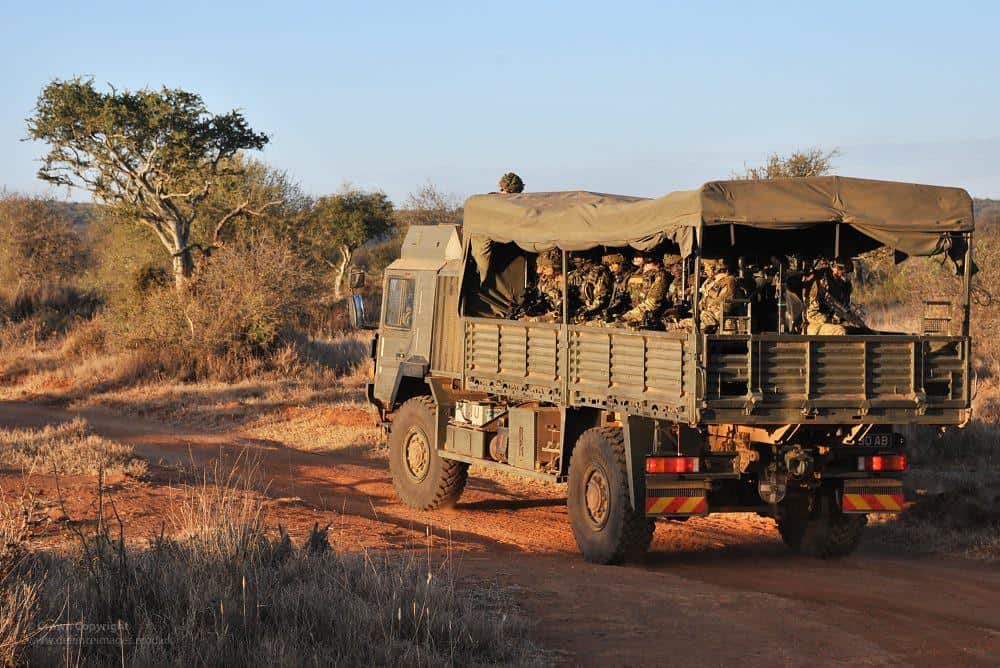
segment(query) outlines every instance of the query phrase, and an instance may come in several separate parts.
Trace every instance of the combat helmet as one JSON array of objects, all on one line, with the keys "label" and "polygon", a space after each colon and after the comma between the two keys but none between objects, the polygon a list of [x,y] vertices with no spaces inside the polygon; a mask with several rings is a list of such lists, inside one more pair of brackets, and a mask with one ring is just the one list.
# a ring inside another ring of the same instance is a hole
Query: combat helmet
[{"label": "combat helmet", "polygon": [[511,194],[515,194],[523,192],[525,185],[520,176],[513,172],[506,173],[500,178],[498,186],[501,193]]}]

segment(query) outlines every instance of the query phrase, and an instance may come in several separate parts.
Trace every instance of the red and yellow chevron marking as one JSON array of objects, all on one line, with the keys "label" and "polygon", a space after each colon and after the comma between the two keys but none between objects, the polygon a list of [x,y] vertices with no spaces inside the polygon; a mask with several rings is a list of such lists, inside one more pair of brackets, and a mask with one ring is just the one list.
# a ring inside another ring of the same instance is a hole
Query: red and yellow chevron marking
[{"label": "red and yellow chevron marking", "polygon": [[847,512],[897,512],[903,510],[904,498],[902,493],[884,494],[859,494],[844,492],[842,500],[842,511]]},{"label": "red and yellow chevron marking", "polygon": [[705,496],[681,496],[677,497],[666,496],[662,497],[646,497],[646,515],[653,515],[668,514],[675,515],[690,515],[708,514],[707,501]]}]

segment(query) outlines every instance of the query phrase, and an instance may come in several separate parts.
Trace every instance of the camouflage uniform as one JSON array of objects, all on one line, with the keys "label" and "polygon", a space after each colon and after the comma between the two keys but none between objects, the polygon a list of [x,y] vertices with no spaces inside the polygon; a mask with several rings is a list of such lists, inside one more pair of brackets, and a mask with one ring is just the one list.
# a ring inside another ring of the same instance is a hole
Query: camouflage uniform
[{"label": "camouflage uniform", "polygon": [[575,323],[583,323],[595,320],[600,313],[605,310],[608,305],[611,295],[611,275],[608,269],[602,264],[597,264],[588,261],[571,271],[568,276],[568,284],[571,289],[571,321]]},{"label": "camouflage uniform", "polygon": [[642,270],[635,273],[630,276],[627,283],[627,288],[631,301],[631,309],[622,315],[622,320],[632,325],[644,328],[649,328],[662,308],[664,300],[670,279],[660,264],[654,261],[647,261],[643,266]]},{"label": "camouflage uniform", "polygon": [[562,318],[562,274],[556,269],[557,262],[561,261],[557,253],[551,251],[539,255],[537,262],[538,274],[535,284],[526,291],[524,314],[532,321],[557,322]]},{"label": "camouflage uniform", "polygon": [[604,323],[614,322],[631,307],[631,299],[628,290],[628,282],[633,273],[626,267],[624,255],[618,253],[606,254],[602,259],[602,263],[607,269],[609,292],[603,315]]},{"label": "camouflage uniform", "polygon": [[844,323],[830,305],[831,300],[841,305],[846,309],[850,306],[852,287],[850,282],[834,275],[829,266],[820,263],[814,271],[812,280],[806,284],[806,333],[810,335],[845,335],[847,331]]},{"label": "camouflage uniform", "polygon": [[701,296],[699,302],[699,323],[702,331],[717,330],[721,327],[722,323],[723,310],[728,302],[735,296],[738,290],[738,283],[736,278],[720,260],[703,259],[702,263],[706,269],[706,273],[710,274],[701,287]]}]

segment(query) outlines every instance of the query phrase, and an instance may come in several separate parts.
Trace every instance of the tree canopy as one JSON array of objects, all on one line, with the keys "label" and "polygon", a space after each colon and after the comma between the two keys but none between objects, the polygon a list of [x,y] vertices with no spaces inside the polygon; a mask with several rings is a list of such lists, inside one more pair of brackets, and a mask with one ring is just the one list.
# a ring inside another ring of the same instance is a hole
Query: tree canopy
[{"label": "tree canopy", "polygon": [[[237,180],[246,172],[246,162],[240,157],[243,151],[260,150],[269,142],[266,134],[254,130],[238,109],[221,115],[208,112],[200,95],[179,89],[98,91],[91,79],[76,78],[69,80],[54,80],[42,90],[28,124],[29,137],[50,144],[37,176],[47,182],[89,191],[98,202],[108,205],[125,219],[136,220],[150,228],[173,258],[175,283],[182,288],[194,271],[193,250],[201,245],[192,240],[192,227],[206,212],[206,201],[223,182]],[[243,197],[236,197],[224,211],[212,211],[212,219],[204,222],[210,230],[207,243],[216,244],[226,226],[238,218],[257,215],[279,202],[263,200],[249,192]]]},{"label": "tree canopy", "polygon": [[298,244],[314,260],[332,269],[334,273],[334,299],[341,299],[343,279],[355,251],[366,243],[386,237],[396,226],[394,206],[386,194],[380,191],[369,192],[349,187],[339,193],[318,198],[307,216],[297,225],[294,236]]},{"label": "tree canopy", "polygon": [[839,150],[835,149],[828,151],[816,147],[794,152],[786,157],[776,153],[770,154],[765,164],[761,166],[745,168],[744,172],[732,175],[735,179],[758,180],[791,177],[807,177],[829,175],[833,170],[833,160],[840,155]]}]

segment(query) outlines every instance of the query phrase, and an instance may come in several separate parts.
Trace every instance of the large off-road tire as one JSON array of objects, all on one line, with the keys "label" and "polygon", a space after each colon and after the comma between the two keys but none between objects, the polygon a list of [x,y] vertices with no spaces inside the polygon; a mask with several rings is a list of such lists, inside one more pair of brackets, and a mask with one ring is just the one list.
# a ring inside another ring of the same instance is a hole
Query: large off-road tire
[{"label": "large off-road tire", "polygon": [[632,506],[630,501],[623,435],[620,428],[605,427],[589,429],[581,435],[574,447],[570,464],[568,498],[568,509],[573,533],[583,558],[591,563],[609,564],[638,559],[648,550],[653,537],[654,522]]},{"label": "large off-road tire", "polygon": [[851,553],[859,545],[867,520],[867,516],[842,513],[832,497],[825,495],[814,499],[812,509],[806,498],[792,499],[785,504],[783,515],[777,519],[778,530],[784,542],[793,550],[809,556],[824,558],[842,557]]},{"label": "large off-road tire", "polygon": [[392,421],[388,441],[390,471],[397,494],[404,503],[416,509],[427,510],[454,505],[461,495],[467,480],[468,464],[445,459],[439,456],[434,441],[436,415],[434,402],[430,397],[420,396],[408,400],[400,407]]}]

